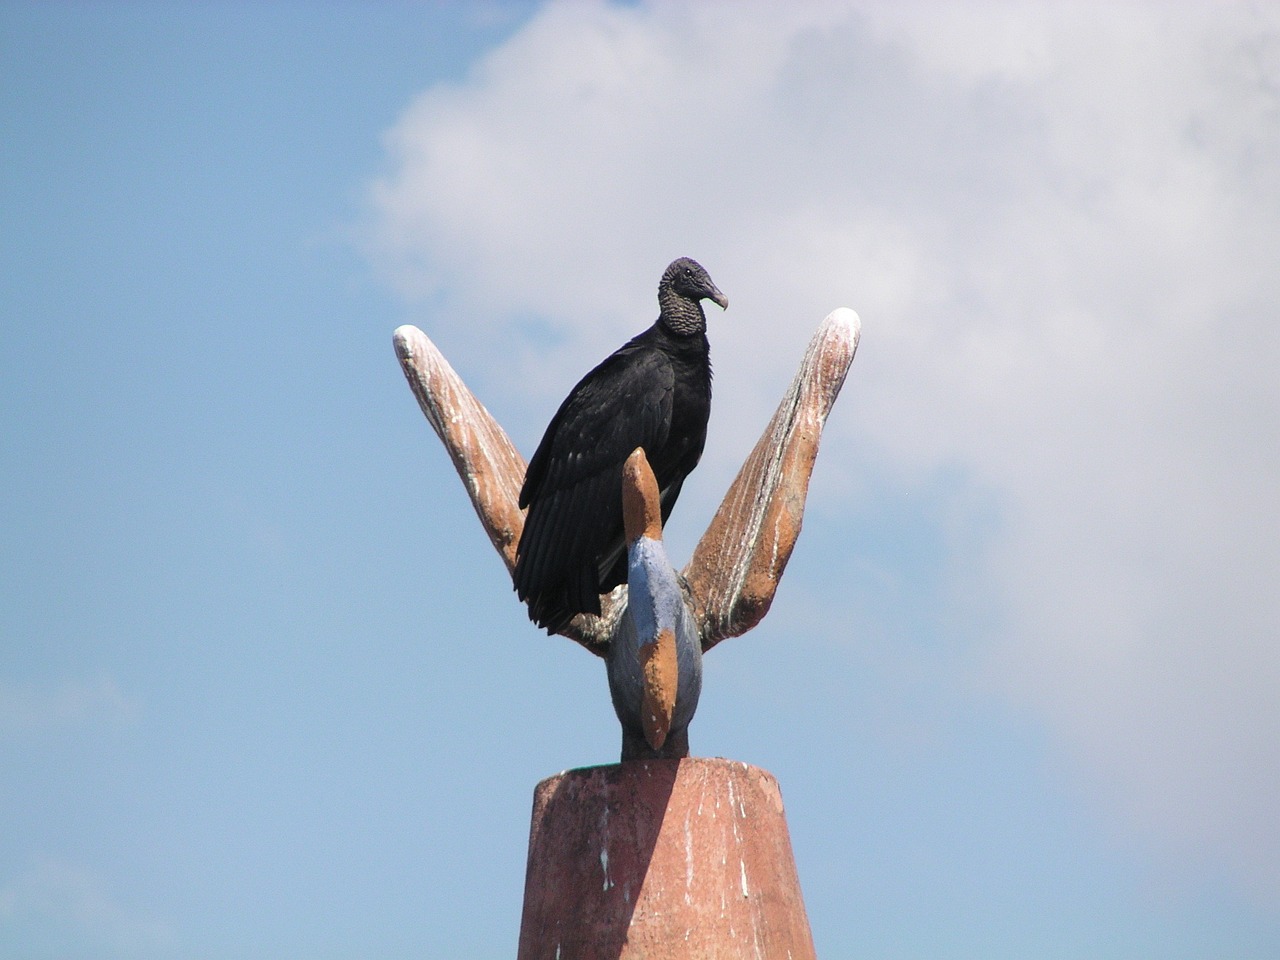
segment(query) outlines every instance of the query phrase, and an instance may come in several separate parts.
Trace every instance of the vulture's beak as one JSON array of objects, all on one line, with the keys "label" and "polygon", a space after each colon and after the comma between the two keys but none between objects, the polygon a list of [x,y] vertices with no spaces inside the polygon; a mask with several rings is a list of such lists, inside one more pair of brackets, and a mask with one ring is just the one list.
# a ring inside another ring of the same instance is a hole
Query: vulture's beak
[{"label": "vulture's beak", "polygon": [[727,297],[717,288],[713,285],[707,297],[720,306],[723,310],[727,310],[729,302]]}]

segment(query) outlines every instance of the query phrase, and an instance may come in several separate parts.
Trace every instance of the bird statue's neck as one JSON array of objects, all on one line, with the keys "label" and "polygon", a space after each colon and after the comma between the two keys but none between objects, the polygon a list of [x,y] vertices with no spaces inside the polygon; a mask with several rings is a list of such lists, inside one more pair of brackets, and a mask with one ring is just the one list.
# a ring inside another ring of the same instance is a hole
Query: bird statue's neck
[{"label": "bird statue's neck", "polygon": [[659,322],[672,332],[681,336],[692,336],[706,332],[706,317],[700,302],[691,300],[667,287],[659,290],[660,315]]}]

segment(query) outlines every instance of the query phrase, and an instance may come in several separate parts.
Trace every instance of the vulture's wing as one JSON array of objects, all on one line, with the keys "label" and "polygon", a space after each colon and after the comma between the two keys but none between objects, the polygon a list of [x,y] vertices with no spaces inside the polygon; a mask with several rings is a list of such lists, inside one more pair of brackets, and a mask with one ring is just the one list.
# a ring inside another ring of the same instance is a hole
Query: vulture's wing
[{"label": "vulture's wing", "polygon": [[518,550],[514,580],[520,599],[529,601],[531,614],[540,624],[554,630],[563,618],[580,611],[597,612],[600,580],[622,550],[621,473],[623,463],[636,447],[655,447],[665,443],[671,422],[674,374],[668,357],[637,338],[606,359],[578,384],[557,411],[529,465],[519,504],[529,509]]}]

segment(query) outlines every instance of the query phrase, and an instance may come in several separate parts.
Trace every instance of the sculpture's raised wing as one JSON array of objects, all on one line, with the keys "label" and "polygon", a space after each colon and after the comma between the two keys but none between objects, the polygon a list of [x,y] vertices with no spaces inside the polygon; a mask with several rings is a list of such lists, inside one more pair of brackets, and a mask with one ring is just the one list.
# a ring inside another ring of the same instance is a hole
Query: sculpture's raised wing
[{"label": "sculpture's raised wing", "polygon": [[860,320],[854,311],[841,307],[827,316],[810,343],[797,374],[769,424],[737,476],[684,571],[705,651],[724,639],[742,634],[754,626],[766,615],[801,528],[808,484],[825,420],[839,392],[856,351],[860,335]]},{"label": "sculpture's raised wing", "polygon": [[[527,465],[504,431],[468,388],[431,341],[420,329],[407,325],[395,330],[393,340],[404,374],[423,411],[448,452],[490,540],[510,571],[514,568],[516,549],[524,524],[524,513],[517,504]],[[561,632],[601,657],[607,649],[609,633],[619,611],[619,595],[625,595],[625,587],[620,587],[602,601],[601,617],[579,615]]]}]

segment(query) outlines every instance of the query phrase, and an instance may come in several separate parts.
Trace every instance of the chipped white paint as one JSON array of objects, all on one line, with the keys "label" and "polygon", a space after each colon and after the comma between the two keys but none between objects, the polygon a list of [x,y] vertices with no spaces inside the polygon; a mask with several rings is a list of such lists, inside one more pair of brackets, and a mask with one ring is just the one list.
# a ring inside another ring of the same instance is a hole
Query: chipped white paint
[{"label": "chipped white paint", "polygon": [[692,894],[694,882],[694,842],[691,817],[687,812],[684,823],[685,882],[684,900],[687,905],[693,905]]},{"label": "chipped white paint", "polygon": [[602,887],[604,891],[608,891],[614,886],[609,876],[608,865],[609,861],[607,848],[603,848],[600,854],[600,861],[604,878]]},{"label": "chipped white paint", "polygon": [[607,805],[602,808],[599,820],[599,834],[602,839],[603,843],[599,857],[603,875],[603,889],[606,893],[614,886],[609,874],[609,858],[607,845],[609,834],[609,809]]},{"label": "chipped white paint", "polygon": [[[741,801],[735,794],[733,777],[727,780],[727,785],[729,797],[729,804],[731,808],[736,808],[741,812],[743,809]],[[731,826],[733,833],[735,844],[741,845],[741,836],[737,821],[738,818],[731,817]]]}]

